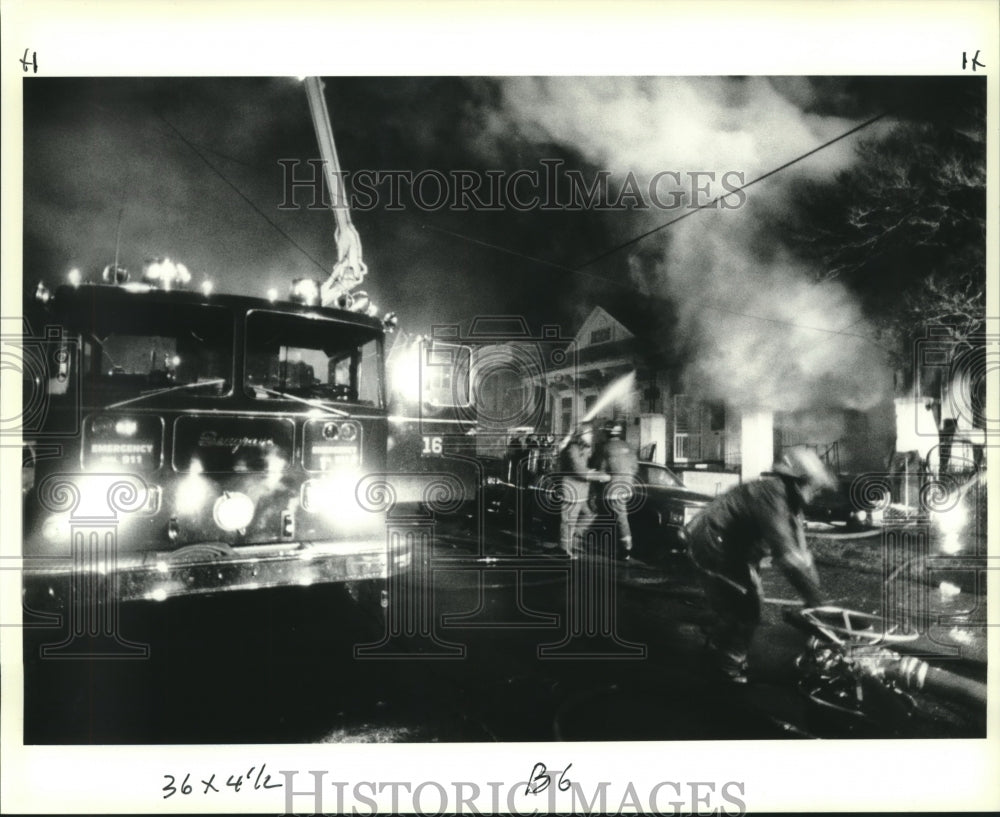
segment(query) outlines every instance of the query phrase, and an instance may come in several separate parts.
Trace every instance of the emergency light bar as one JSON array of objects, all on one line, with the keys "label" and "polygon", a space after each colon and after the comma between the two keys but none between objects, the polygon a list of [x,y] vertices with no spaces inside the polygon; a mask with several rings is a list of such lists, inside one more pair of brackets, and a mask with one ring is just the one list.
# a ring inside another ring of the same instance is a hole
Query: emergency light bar
[{"label": "emergency light bar", "polygon": [[163,289],[168,290],[175,286],[185,286],[191,282],[191,275],[185,264],[172,262],[169,258],[156,258],[145,261],[143,272],[143,277],[146,282]]}]

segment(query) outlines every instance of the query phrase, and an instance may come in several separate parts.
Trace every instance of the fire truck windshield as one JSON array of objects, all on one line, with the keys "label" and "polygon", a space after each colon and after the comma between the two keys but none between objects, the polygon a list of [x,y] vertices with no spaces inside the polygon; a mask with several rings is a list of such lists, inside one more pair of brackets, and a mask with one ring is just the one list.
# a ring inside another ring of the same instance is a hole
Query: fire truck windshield
[{"label": "fire truck windshield", "polygon": [[247,314],[245,390],[248,395],[260,400],[289,398],[352,403],[375,407],[383,407],[381,334],[376,328],[312,315],[256,310]]},{"label": "fire truck windshield", "polygon": [[84,395],[89,403],[109,405],[120,404],[171,391],[183,389],[198,397],[223,395],[230,389],[233,362],[233,321],[231,311],[221,307],[198,304],[171,304],[168,309],[159,303],[132,303],[129,308],[76,312],[68,327],[73,334],[79,333],[82,349]]}]

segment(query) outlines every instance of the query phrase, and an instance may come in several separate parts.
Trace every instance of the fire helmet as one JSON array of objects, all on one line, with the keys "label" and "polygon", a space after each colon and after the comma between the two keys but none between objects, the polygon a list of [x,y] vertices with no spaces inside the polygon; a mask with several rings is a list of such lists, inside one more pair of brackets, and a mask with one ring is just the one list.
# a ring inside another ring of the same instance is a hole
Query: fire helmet
[{"label": "fire helmet", "polygon": [[802,447],[796,447],[785,450],[780,459],[773,466],[770,473],[793,478],[802,482],[811,484],[818,488],[833,488],[836,483],[832,474],[813,449]]},{"label": "fire helmet", "polygon": [[605,433],[611,438],[622,438],[624,435],[624,424],[619,420],[614,420],[605,424],[604,429]]}]

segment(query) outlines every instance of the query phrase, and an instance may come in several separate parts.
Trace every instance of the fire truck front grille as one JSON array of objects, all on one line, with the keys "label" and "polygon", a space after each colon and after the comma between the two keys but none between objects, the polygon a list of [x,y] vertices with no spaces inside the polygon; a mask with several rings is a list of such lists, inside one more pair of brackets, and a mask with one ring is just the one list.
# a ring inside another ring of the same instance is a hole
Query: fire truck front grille
[{"label": "fire truck front grille", "polygon": [[180,472],[227,473],[272,473],[290,468],[293,456],[294,422],[287,418],[236,417],[221,417],[209,415],[186,415],[176,420],[174,429],[173,468]]}]

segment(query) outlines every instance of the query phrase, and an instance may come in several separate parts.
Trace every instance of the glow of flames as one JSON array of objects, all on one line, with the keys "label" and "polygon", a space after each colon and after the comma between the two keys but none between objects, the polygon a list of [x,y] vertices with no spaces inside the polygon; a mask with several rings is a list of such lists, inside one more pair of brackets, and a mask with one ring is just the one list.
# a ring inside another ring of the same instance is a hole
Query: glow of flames
[{"label": "glow of flames", "polygon": [[949,555],[954,555],[963,549],[961,534],[968,520],[968,514],[964,505],[960,502],[950,509],[932,514],[942,538],[940,548],[942,552]]},{"label": "glow of flames", "polygon": [[973,634],[968,630],[959,628],[956,626],[949,631],[949,635],[956,641],[962,644],[967,645],[972,643],[974,639]]},{"label": "glow of flames", "polygon": [[942,598],[947,598],[956,596],[961,594],[961,588],[953,583],[946,581],[942,581],[939,586],[939,592]]}]

